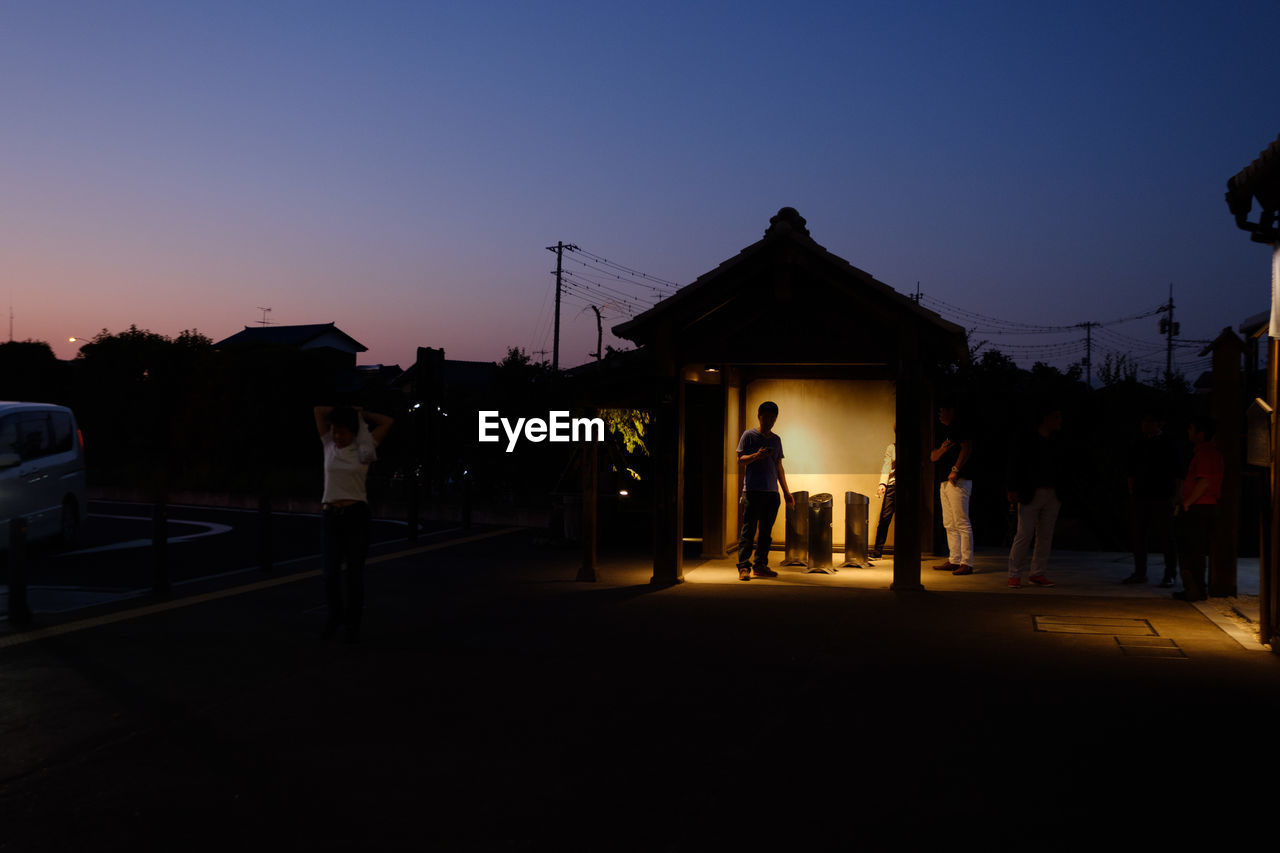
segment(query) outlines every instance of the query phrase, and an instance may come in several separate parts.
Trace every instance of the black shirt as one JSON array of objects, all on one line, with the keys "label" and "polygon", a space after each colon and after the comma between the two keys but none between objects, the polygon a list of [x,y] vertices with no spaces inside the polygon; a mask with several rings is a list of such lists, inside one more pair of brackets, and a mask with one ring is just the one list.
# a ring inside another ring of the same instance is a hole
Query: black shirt
[{"label": "black shirt", "polygon": [[[950,439],[952,443],[951,447],[939,458],[936,464],[946,474],[955,465],[961,450],[962,443],[973,439],[966,420],[956,416],[949,425],[939,423],[939,447],[945,440]],[[961,471],[959,476],[966,477],[966,470],[971,467],[973,458],[972,451],[965,464],[965,470]]]}]

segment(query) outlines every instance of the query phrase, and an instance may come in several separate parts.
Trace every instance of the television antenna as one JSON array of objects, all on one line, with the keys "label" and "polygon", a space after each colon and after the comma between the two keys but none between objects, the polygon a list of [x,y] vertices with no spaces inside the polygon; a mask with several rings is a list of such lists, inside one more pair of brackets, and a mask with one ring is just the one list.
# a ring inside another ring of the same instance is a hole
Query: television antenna
[{"label": "television antenna", "polygon": [[267,314],[271,312],[273,308],[258,306],[257,309],[263,312],[263,317],[259,324],[264,327],[273,323],[267,319]]}]

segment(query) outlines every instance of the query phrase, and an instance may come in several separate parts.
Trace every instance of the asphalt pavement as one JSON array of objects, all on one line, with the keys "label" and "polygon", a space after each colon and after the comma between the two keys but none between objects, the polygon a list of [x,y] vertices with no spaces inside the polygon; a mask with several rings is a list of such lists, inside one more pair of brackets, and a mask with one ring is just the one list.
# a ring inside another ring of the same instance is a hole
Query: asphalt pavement
[{"label": "asphalt pavement", "polygon": [[1280,710],[1280,660],[1225,624],[1156,588],[1121,587],[1123,556],[1054,554],[1055,589],[1007,589],[999,553],[982,554],[971,577],[925,570],[925,591],[890,592],[888,563],[826,575],[784,570],[778,579],[740,583],[728,562],[689,560],[682,585],[653,587],[644,554],[604,552],[596,582],[577,582],[578,552],[543,542],[535,530],[477,527],[390,546],[370,564],[365,629],[357,644],[322,643],[323,597],[316,561],[302,560],[263,576],[222,578],[171,596],[41,617],[29,632],[0,631],[0,851],[91,849],[596,850],[849,849],[979,844],[995,850],[1274,842],[1272,733]]}]

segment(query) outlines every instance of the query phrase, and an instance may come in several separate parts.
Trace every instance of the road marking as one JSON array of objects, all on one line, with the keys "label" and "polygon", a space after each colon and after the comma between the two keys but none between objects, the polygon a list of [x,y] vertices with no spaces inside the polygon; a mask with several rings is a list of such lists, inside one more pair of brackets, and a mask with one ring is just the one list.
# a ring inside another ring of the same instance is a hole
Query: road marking
[{"label": "road marking", "polygon": [[[200,527],[205,529],[201,532],[174,537],[167,537],[166,541],[171,544],[184,542],[208,536],[222,534],[233,530],[232,526],[218,523],[202,522],[183,519],[168,519],[168,523]],[[62,553],[57,556],[64,557],[86,554],[146,547],[151,547],[154,543],[151,538],[127,541]],[[124,520],[136,520],[147,521],[152,520],[136,516],[89,514],[88,517]]]},{"label": "road marking", "polygon": [[1033,616],[1034,630],[1041,632],[1140,636],[1159,636],[1146,619],[1119,617],[1083,617]]},{"label": "road marking", "polygon": [[[0,649],[11,647],[102,626],[279,586],[320,576],[323,572],[317,569],[192,596],[177,600],[152,604],[78,621],[0,637]],[[366,564],[370,565],[508,534],[525,529],[520,527],[509,527],[369,558]]]}]

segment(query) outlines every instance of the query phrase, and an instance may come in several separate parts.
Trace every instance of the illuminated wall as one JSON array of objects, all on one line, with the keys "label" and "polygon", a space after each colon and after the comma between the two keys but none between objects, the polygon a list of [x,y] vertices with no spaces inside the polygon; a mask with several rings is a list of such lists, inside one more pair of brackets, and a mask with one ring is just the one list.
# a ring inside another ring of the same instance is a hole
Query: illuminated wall
[{"label": "illuminated wall", "polygon": [[726,497],[726,505],[722,514],[724,527],[724,542],[728,551],[735,553],[740,534],[737,504],[741,488],[741,471],[737,459],[736,448],[742,432],[750,424],[742,424],[739,419],[739,407],[742,390],[735,386],[726,386],[726,405],[723,476],[725,481],[723,493]]},{"label": "illuminated wall", "polygon": [[[844,547],[845,491],[854,491],[870,497],[869,515],[870,535],[873,542],[881,501],[876,495],[886,445],[892,442],[895,413],[894,385],[889,381],[768,379],[752,381],[744,390],[747,416],[742,429],[757,425],[755,413],[761,401],[773,400],[781,410],[774,430],[782,439],[786,477],[792,491],[808,491],[811,495],[826,492],[833,496],[833,542],[837,553]],[[733,503],[726,509],[728,518],[736,518],[736,500],[741,488],[740,469],[733,488],[725,490]],[[774,545],[781,546],[785,540],[785,513],[780,511],[773,532]],[[728,457],[735,461],[736,435]],[[736,542],[736,534],[727,537],[726,542]],[[725,473],[732,477],[736,464]]]}]

